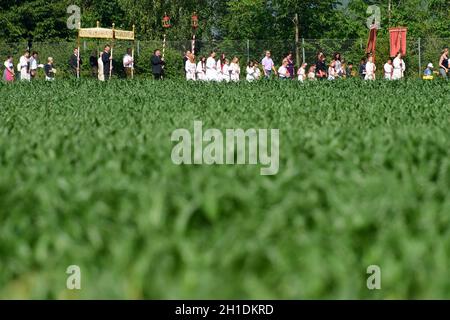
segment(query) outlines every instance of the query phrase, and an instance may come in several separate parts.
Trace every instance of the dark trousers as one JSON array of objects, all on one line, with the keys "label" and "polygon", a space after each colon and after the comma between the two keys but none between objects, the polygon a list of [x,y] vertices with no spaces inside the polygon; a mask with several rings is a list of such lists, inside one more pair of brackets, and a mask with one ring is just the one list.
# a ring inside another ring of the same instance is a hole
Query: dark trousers
[{"label": "dark trousers", "polygon": [[157,80],[161,80],[161,76],[163,75],[159,74],[152,74],[154,75],[154,79]]}]

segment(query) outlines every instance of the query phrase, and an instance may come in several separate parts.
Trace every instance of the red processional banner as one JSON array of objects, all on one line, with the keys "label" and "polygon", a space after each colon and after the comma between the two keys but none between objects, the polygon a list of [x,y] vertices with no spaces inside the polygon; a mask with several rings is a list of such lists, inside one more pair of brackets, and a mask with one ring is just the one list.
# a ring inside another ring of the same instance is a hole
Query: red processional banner
[{"label": "red processional banner", "polygon": [[389,29],[390,37],[390,57],[394,57],[399,53],[397,52],[401,52],[404,57],[406,54],[407,46],[406,48],[407,42],[407,28],[403,27],[397,27],[395,28],[391,28]]}]

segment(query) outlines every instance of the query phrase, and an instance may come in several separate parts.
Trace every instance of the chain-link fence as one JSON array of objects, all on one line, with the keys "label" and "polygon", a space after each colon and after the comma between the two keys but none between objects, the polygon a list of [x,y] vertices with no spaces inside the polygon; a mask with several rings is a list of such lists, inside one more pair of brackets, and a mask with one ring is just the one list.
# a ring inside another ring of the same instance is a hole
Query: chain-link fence
[{"label": "chain-link fence", "polygon": [[[240,60],[243,68],[250,59],[259,61],[263,58],[265,50],[271,50],[274,61],[279,65],[288,52],[292,52],[297,66],[300,62],[315,63],[317,53],[321,51],[325,53],[328,63],[335,52],[339,52],[347,63],[352,62],[356,68],[361,58],[365,56],[366,39],[301,39],[297,42],[290,40],[236,40],[210,41],[196,40],[195,45],[195,53],[197,57],[208,56],[210,51],[215,50],[218,54],[224,53],[229,57],[237,56]],[[408,41],[407,54],[405,61],[407,68],[406,76],[411,77],[416,77],[420,75],[430,61],[437,67],[442,48],[450,44],[450,39],[440,39],[434,38],[410,39]],[[157,40],[147,41],[137,41],[132,42],[126,41],[118,41],[114,43],[115,73],[116,77],[123,77],[121,57],[125,54],[127,48],[135,47],[136,72],[137,76],[150,76],[150,56],[155,49],[162,47],[162,41]],[[59,69],[58,77],[69,77],[68,61],[76,42],[34,42],[31,49],[39,53],[40,63],[44,63],[49,56],[54,57],[55,67]],[[182,58],[185,51],[192,49],[192,40],[184,41],[166,41],[166,47],[167,77],[172,78],[183,77]],[[107,42],[102,40],[82,40],[80,49],[83,62],[82,69],[82,76],[90,76],[89,56],[97,56]],[[0,58],[5,60],[7,55],[13,55],[15,64],[18,62],[20,56],[27,47],[27,42],[22,43],[0,44]],[[388,58],[389,52],[389,39],[379,38],[377,41],[376,60],[378,71],[382,73],[382,66]]]}]

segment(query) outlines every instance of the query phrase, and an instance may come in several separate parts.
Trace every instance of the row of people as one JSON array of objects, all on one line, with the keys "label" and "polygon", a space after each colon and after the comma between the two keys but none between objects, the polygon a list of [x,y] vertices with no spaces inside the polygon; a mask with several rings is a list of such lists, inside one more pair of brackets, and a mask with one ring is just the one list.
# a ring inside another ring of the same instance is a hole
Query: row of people
[{"label": "row of people", "polygon": [[[39,64],[38,59],[39,54],[35,51],[31,53],[27,50],[20,58],[18,63],[16,66],[18,72],[17,76],[22,80],[26,81],[30,81],[36,78],[39,68],[42,68],[44,71],[46,81],[51,81],[55,79],[56,70],[54,67],[54,61],[52,57],[48,57],[46,64]],[[14,61],[13,56],[9,55],[4,63],[3,79],[8,82],[12,82],[16,79],[16,75],[14,65]]]},{"label": "row of people", "polygon": [[[377,70],[373,56],[369,54],[367,58],[361,60],[358,71],[353,70],[353,64],[342,61],[340,53],[335,53],[331,62],[327,65],[325,55],[320,51],[317,56],[316,63],[310,66],[307,71],[308,64],[303,63],[296,73],[291,52],[283,59],[280,67],[276,69],[270,51],[266,51],[261,63],[261,70],[257,61],[250,61],[246,69],[246,80],[251,81],[258,80],[263,76],[268,79],[274,75],[282,79],[292,79],[296,78],[301,81],[320,79],[334,80],[340,78],[358,76],[366,80],[375,80]],[[233,57],[230,61],[223,53],[216,62],[216,52],[212,51],[208,58],[202,56],[197,64],[194,55],[188,51],[184,58],[184,71],[188,80],[214,81],[239,81],[241,77],[241,71],[238,57]],[[50,81],[55,78],[56,70],[53,63],[53,58],[49,57],[46,64],[39,64],[38,60],[39,54],[35,51],[31,53],[27,50],[20,58],[17,66],[18,76],[21,80],[32,81],[36,76],[38,68],[44,69],[45,78]],[[112,73],[112,62],[111,47],[107,44],[97,58],[95,51],[90,58],[90,64],[93,76],[102,81],[109,79]],[[383,66],[384,79],[395,80],[401,79],[405,76],[406,66],[400,51],[394,59],[389,59]],[[163,77],[165,63],[160,50],[155,50],[151,60],[151,67],[155,80]],[[73,76],[78,76],[83,62],[78,53],[78,48],[75,48],[69,60],[69,66]],[[439,62],[439,74],[446,79],[449,73],[449,49],[444,47]],[[132,77],[134,69],[134,60],[131,47],[123,57],[123,64],[124,72],[128,78]],[[12,56],[8,56],[4,64],[3,80],[14,81],[16,77]],[[423,76],[430,77],[433,73],[433,65],[429,62]]]}]

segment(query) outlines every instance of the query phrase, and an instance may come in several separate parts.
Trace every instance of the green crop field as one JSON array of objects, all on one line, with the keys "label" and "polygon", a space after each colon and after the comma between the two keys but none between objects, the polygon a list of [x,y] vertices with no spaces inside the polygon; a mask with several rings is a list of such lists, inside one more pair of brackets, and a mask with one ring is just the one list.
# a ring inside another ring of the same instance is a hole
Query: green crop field
[{"label": "green crop field", "polygon": [[[281,298],[285,299],[326,298],[450,298],[450,83],[437,81],[374,82],[348,81],[305,83],[272,81],[256,83],[218,84],[139,80],[132,82],[118,80],[107,83],[68,81],[0,84],[0,298],[155,298],[167,299],[228,298]],[[205,128],[263,128],[280,130],[280,167],[277,175],[261,177],[259,165],[174,165],[171,159],[171,133],[177,128],[192,130],[194,120],[202,121]],[[70,291],[66,287],[68,265],[78,265],[82,271],[81,290]],[[379,265],[382,274],[381,290],[369,290],[366,285],[369,265]]]}]

